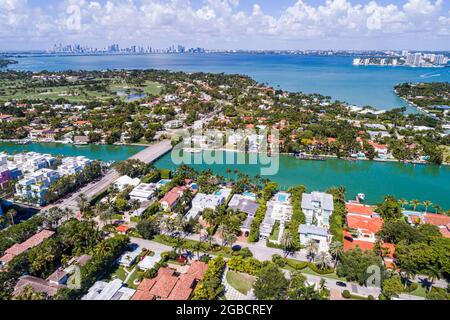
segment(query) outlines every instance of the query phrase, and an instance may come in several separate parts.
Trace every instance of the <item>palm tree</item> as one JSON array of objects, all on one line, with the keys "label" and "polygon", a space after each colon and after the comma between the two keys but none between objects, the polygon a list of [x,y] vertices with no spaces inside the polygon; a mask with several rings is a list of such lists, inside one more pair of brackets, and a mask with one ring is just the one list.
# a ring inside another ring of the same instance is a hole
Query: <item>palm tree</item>
[{"label": "palm tree", "polygon": [[441,206],[437,204],[435,204],[433,205],[433,209],[434,209],[436,213],[441,213],[443,210]]},{"label": "palm tree", "polygon": [[229,246],[230,244],[230,248],[232,248],[234,243],[237,241],[237,236],[233,233],[231,233],[226,236],[226,241]]},{"label": "palm tree", "polygon": [[76,200],[80,213],[81,216],[84,216],[85,213],[88,208],[88,200],[86,196],[82,193],[80,193]]},{"label": "palm tree", "polygon": [[403,209],[405,209],[405,206],[409,204],[409,201],[404,198],[403,197],[400,201],[399,199],[399,202]]},{"label": "palm tree", "polygon": [[229,180],[229,174],[231,173],[231,169],[229,168],[227,168],[226,171],[227,176],[227,180]]},{"label": "palm tree", "polygon": [[2,227],[6,220],[4,216],[5,215],[0,215],[0,227]]},{"label": "palm tree", "polygon": [[425,213],[427,213],[428,206],[429,208],[432,204],[432,202],[428,200],[424,200],[426,201],[422,201],[424,202],[422,203],[425,208]]},{"label": "palm tree", "polygon": [[289,232],[285,231],[283,234],[281,241],[282,246],[285,254],[285,259],[294,249],[294,241],[292,236]]},{"label": "palm tree", "polygon": [[420,203],[420,201],[419,201],[415,199],[414,199],[410,201],[410,203],[413,207],[413,209],[415,212],[417,207]]},{"label": "palm tree", "polygon": [[320,251],[315,257],[314,261],[318,268],[322,270],[326,269],[330,266],[331,262],[331,257],[327,252],[323,251]]},{"label": "palm tree", "polygon": [[12,225],[16,224],[15,223],[14,219],[17,215],[17,211],[15,209],[12,209],[8,210],[6,214],[9,218],[11,222]]},{"label": "palm tree", "polygon": [[440,271],[437,267],[433,266],[430,266],[426,271],[426,275],[427,275],[430,282],[429,292],[431,292],[433,285],[434,281],[440,279],[441,275]]},{"label": "palm tree", "polygon": [[132,199],[130,203],[131,205],[131,211],[134,212],[139,209],[141,204],[140,203],[138,200],[134,199],[133,200]]},{"label": "palm tree", "polygon": [[317,242],[311,239],[311,240],[308,241],[306,245],[307,255],[311,262],[313,260],[318,251],[318,246]]},{"label": "palm tree", "polygon": [[329,253],[334,257],[334,267],[336,267],[338,261],[341,256],[342,256],[343,252],[343,244],[339,241],[333,241],[330,245],[329,249]]},{"label": "palm tree", "polygon": [[229,233],[228,232],[227,228],[226,228],[225,224],[221,223],[218,227],[217,229],[217,233],[221,235],[220,236],[222,240],[222,246],[223,246]]}]

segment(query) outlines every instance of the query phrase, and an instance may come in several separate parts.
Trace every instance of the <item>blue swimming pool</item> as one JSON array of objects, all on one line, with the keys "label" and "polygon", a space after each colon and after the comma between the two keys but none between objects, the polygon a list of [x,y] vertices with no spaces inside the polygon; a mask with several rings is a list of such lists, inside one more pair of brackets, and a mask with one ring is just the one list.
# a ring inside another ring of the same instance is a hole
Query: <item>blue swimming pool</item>
[{"label": "blue swimming pool", "polygon": [[257,196],[253,193],[248,191],[243,192],[243,195],[249,197],[255,198]]},{"label": "blue swimming pool", "polygon": [[278,194],[278,195],[277,197],[279,202],[285,202],[287,199],[287,195],[285,194]]}]

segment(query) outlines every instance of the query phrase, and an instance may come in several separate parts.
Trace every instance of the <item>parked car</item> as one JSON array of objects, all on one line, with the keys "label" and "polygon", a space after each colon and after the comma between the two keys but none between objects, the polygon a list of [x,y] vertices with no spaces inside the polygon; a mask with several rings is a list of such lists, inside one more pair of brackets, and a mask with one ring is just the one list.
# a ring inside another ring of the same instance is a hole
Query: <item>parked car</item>
[{"label": "parked car", "polygon": [[336,284],[338,286],[343,287],[347,287],[347,284],[341,281],[337,281]]}]

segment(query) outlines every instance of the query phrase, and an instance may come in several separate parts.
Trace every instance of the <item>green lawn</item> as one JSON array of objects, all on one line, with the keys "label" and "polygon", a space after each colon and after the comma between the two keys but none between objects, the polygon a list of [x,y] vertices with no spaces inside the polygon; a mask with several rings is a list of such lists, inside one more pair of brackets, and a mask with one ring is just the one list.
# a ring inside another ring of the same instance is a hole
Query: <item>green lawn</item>
[{"label": "green lawn", "polygon": [[413,295],[426,298],[427,292],[428,292],[428,288],[420,284],[419,283],[417,289],[409,293],[412,295]]},{"label": "green lawn", "polygon": [[126,283],[128,287],[132,288],[133,289],[137,289],[137,286],[133,283],[139,276],[140,275],[138,270],[135,270],[130,277],[127,283]]},{"label": "green lawn", "polygon": [[[163,89],[163,86],[157,82],[147,81],[140,88],[126,82],[115,82],[109,79],[96,79],[98,85],[104,85],[104,90],[97,90],[88,86],[72,83],[63,85],[47,86],[47,84],[42,82],[29,80],[25,81],[13,81],[15,82],[0,81],[0,93],[2,100],[21,99],[45,99],[56,100],[62,98],[66,99],[72,103],[82,103],[86,101],[95,99],[100,100],[107,100],[113,98],[118,98],[117,92],[122,91],[128,93],[144,92],[149,95],[159,96]],[[126,95],[119,98],[125,101]]]},{"label": "green lawn", "polygon": [[277,241],[279,236],[280,230],[280,225],[278,221],[276,221],[273,228],[271,235],[269,239],[272,240]]},{"label": "green lawn", "polygon": [[121,220],[123,219],[123,215],[119,214],[112,214],[111,218],[117,220]]},{"label": "green lawn", "polygon": [[347,281],[343,278],[340,278],[335,272],[327,274],[320,274],[315,272],[308,267],[304,268],[306,269],[301,270],[302,273],[307,274],[314,275],[320,277],[332,279],[344,281]]},{"label": "green lawn", "polygon": [[250,291],[255,280],[255,277],[252,276],[248,274],[236,272],[234,271],[228,270],[226,275],[226,279],[229,284],[234,288],[241,293],[245,295]]},{"label": "green lawn", "polygon": [[106,277],[105,276],[105,280],[109,281],[115,279],[113,278],[117,278],[124,282],[125,278],[126,280],[127,274],[122,266],[117,266],[117,268]]}]

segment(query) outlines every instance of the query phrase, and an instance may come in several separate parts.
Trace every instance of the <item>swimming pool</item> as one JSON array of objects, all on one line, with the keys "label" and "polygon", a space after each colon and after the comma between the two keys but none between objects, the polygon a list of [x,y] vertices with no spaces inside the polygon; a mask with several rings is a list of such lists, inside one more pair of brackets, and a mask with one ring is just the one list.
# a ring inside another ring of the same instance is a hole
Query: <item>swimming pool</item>
[{"label": "swimming pool", "polygon": [[405,210],[402,212],[405,216],[406,215],[410,216],[411,215],[418,216],[422,216],[423,214],[423,212],[411,211]]},{"label": "swimming pool", "polygon": [[244,191],[246,192],[243,192],[243,196],[254,198],[257,196],[253,193],[248,191]]},{"label": "swimming pool", "polygon": [[287,195],[285,194],[278,194],[277,197],[278,201],[281,202],[286,202],[287,198]]}]

